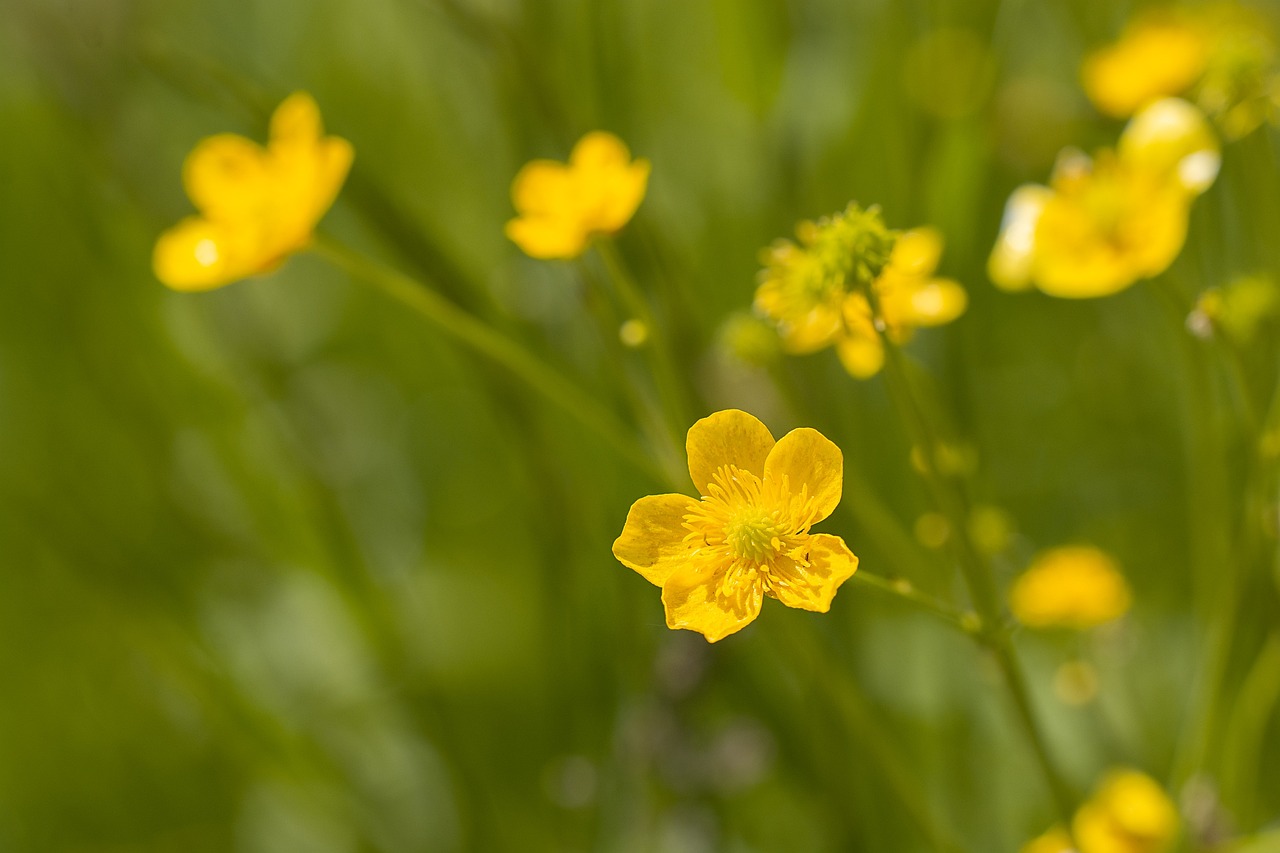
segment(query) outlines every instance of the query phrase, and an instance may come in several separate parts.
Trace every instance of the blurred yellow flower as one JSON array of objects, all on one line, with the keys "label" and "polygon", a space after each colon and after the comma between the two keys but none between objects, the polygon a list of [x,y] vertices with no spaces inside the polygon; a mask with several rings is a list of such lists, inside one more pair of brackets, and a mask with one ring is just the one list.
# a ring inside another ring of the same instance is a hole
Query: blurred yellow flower
[{"label": "blurred yellow flower", "polygon": [[187,218],[161,235],[154,248],[153,267],[158,279],[172,288],[185,291],[208,290],[272,270],[308,243],[316,224],[333,203],[353,160],[353,147],[344,139],[324,135],[319,110],[311,95],[301,92],[291,95],[277,107],[270,121],[270,141],[265,148],[237,134],[220,134],[201,141],[186,159],[183,176],[186,192],[201,214]]},{"label": "blurred yellow flower", "polygon": [[1131,601],[1130,589],[1114,560],[1102,550],[1088,546],[1068,546],[1049,550],[1039,555],[1032,564],[1015,582],[1010,593],[1010,603],[1013,614],[1022,624],[1035,628],[1063,627],[1083,630],[1118,618],[1128,611]]},{"label": "blurred yellow flower", "polygon": [[1094,160],[1077,151],[1064,151],[1047,186],[1026,185],[1012,193],[987,269],[993,282],[1005,290],[1024,290],[1033,286],[1050,295],[1072,298],[1108,296],[1167,269],[1183,247],[1192,199],[1213,184],[1220,162],[1218,143],[1201,112],[1183,100],[1169,99],[1153,102],[1132,119],[1122,135],[1116,151],[1103,150]]},{"label": "blurred yellow flower", "polygon": [[791,607],[826,613],[839,586],[856,571],[858,560],[839,536],[809,533],[811,526],[829,516],[841,498],[843,472],[841,451],[814,429],[795,429],[776,442],[766,426],[753,416],[738,410],[725,410],[698,421],[687,433],[689,471],[702,499],[676,494],[649,496],[634,503],[612,551],[618,560],[661,588],[668,628],[696,630],[712,643],[740,630],[757,617],[766,594]]},{"label": "blurred yellow flower", "polygon": [[512,197],[518,216],[506,223],[505,234],[531,257],[543,259],[564,259],[581,256],[593,236],[615,233],[628,223],[645,195],[651,165],[644,159],[632,160],[626,145],[614,135],[601,131],[587,133],[573,148],[568,165],[548,160],[534,160],[524,166],[512,183]]},{"label": "blurred yellow flower", "polygon": [[1091,796],[1077,811],[1072,822],[1072,832],[1079,847],[1073,847],[1061,828],[1055,828],[1022,847],[1021,853],[1096,853],[1164,853],[1171,849],[1178,834],[1179,820],[1175,807],[1163,789],[1147,775],[1133,769],[1118,769],[1110,771]]},{"label": "blurred yellow flower", "polygon": [[883,331],[899,343],[908,340],[915,328],[945,324],[964,312],[968,296],[958,282],[933,276],[942,251],[942,236],[933,228],[920,228],[896,235],[885,227],[876,207],[864,211],[852,204],[843,212],[814,222],[802,222],[797,229],[799,244],[782,239],[764,253],[765,268],[755,299],[756,309],[776,324],[786,350],[800,355],[834,345],[845,369],[856,378],[868,378],[879,371],[885,358],[872,300],[877,304]]},{"label": "blurred yellow flower", "polygon": [[1085,91],[1102,112],[1118,118],[1126,118],[1150,102],[1163,97],[1182,94],[1198,80],[1205,70],[1209,46],[1204,32],[1189,22],[1169,17],[1147,17],[1135,20],[1128,25],[1118,41],[1091,54],[1083,64],[1082,75]]}]

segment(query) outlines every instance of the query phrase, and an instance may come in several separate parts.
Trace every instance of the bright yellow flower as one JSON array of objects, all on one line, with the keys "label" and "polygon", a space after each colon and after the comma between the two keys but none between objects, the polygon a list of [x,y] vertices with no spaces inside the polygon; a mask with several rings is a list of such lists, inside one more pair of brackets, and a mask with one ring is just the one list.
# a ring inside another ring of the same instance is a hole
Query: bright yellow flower
[{"label": "bright yellow flower", "polygon": [[1110,772],[1089,800],[1078,809],[1072,824],[1072,829],[1082,853],[1164,853],[1171,848],[1178,832],[1179,820],[1173,804],[1159,785],[1147,775],[1132,769],[1119,769]]},{"label": "bright yellow flower", "polygon": [[757,617],[766,594],[791,607],[826,613],[839,586],[856,571],[858,560],[839,536],[810,533],[810,527],[830,515],[840,500],[842,488],[842,454],[834,444],[812,428],[795,429],[776,442],[765,425],[748,413],[727,409],[696,422],[687,434],[689,472],[702,498],[698,500],[679,493],[645,497],[634,503],[613,549],[615,558],[661,588],[668,628],[696,630],[713,643],[743,628]]},{"label": "bright yellow flower", "polygon": [[153,266],[156,276],[169,287],[185,291],[208,290],[275,269],[291,254],[307,246],[316,224],[332,204],[345,179],[353,158],[353,147],[344,139],[324,135],[318,108],[311,95],[301,92],[289,96],[275,111],[270,122],[270,141],[265,148],[240,135],[222,134],[201,141],[186,159],[183,176],[186,192],[201,214],[187,218],[160,236],[154,249]]},{"label": "bright yellow flower", "polygon": [[592,236],[614,234],[628,223],[645,195],[651,165],[644,159],[632,160],[625,144],[611,133],[596,131],[586,135],[574,146],[568,165],[548,160],[535,160],[525,165],[512,183],[513,202],[519,216],[507,222],[506,235],[531,257],[546,259],[576,257],[583,254]]},{"label": "bright yellow flower", "polygon": [[845,211],[815,222],[803,222],[797,227],[798,244],[784,239],[764,252],[765,266],[755,300],[757,310],[776,324],[784,346],[791,353],[804,354],[834,345],[847,372],[860,379],[876,374],[883,364],[884,352],[869,294],[878,304],[884,332],[900,343],[910,338],[913,328],[946,324],[962,314],[967,304],[967,294],[957,282],[933,277],[942,251],[942,237],[935,229],[921,228],[896,235],[885,227],[876,207],[865,211],[851,204]]},{"label": "bright yellow flower", "polygon": [[1082,69],[1083,84],[1088,95],[1101,111],[1117,118],[1126,118],[1153,100],[1186,92],[1204,74],[1209,48],[1204,30],[1184,21],[1166,17],[1148,17],[1131,23],[1116,43],[1106,46],[1086,59]]},{"label": "bright yellow flower", "polygon": [[1072,822],[1072,832],[1079,847],[1073,847],[1062,828],[1056,827],[1023,846],[1021,853],[1131,853],[1165,853],[1172,848],[1179,831],[1179,819],[1173,803],[1157,783],[1141,772],[1129,768],[1110,771],[1088,800],[1077,811]]},{"label": "bright yellow flower", "polygon": [[1032,628],[1066,627],[1083,630],[1118,618],[1128,611],[1131,601],[1130,589],[1114,560],[1101,550],[1088,546],[1068,546],[1050,550],[1039,555],[1028,569],[1015,582],[1010,593],[1011,610],[1020,622]]},{"label": "bright yellow flower", "polygon": [[1169,99],[1154,102],[1134,117],[1120,138],[1117,152],[1101,151],[1095,160],[1073,150],[1062,153],[1048,187],[1029,185],[1015,191],[1008,202],[999,236],[987,268],[993,282],[1005,290],[1024,290],[1033,286],[1050,295],[1072,298],[1100,297],[1116,293],[1137,281],[1163,272],[1174,260],[1184,244],[1191,201],[1212,184],[1221,162],[1217,142],[1202,113],[1184,101]]}]

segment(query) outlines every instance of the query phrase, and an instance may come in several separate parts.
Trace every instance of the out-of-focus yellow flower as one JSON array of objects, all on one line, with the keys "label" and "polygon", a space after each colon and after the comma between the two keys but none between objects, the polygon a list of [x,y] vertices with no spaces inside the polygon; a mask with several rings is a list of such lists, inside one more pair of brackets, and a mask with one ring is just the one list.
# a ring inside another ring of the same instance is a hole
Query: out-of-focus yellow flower
[{"label": "out-of-focus yellow flower", "polygon": [[834,444],[812,428],[795,429],[776,442],[765,425],[748,413],[727,409],[696,422],[687,434],[689,471],[702,499],[675,493],[641,498],[630,509],[621,536],[612,544],[615,558],[661,588],[668,627],[698,631],[713,643],[743,628],[757,617],[766,594],[791,607],[826,613],[839,586],[856,571],[858,560],[839,536],[809,533],[811,526],[829,516],[840,500],[842,488],[842,454]]},{"label": "out-of-focus yellow flower", "polygon": [[1128,611],[1131,601],[1130,589],[1114,560],[1099,549],[1088,546],[1068,546],[1050,550],[1040,554],[1014,584],[1010,593],[1010,603],[1013,614],[1021,623],[1034,628],[1064,627],[1083,630],[1118,618]]},{"label": "out-of-focus yellow flower", "polygon": [[1220,287],[1210,288],[1201,294],[1187,322],[1188,328],[1198,336],[1207,337],[1219,330],[1240,344],[1249,344],[1266,322],[1273,321],[1280,312],[1280,289],[1273,280],[1264,276],[1242,276]]},{"label": "out-of-focus yellow flower", "polygon": [[1145,853],[1164,853],[1171,849],[1179,831],[1179,819],[1173,804],[1157,783],[1145,774],[1131,769],[1119,769],[1109,772],[1090,798],[1077,810],[1072,822],[1072,832],[1078,847],[1074,846],[1060,827],[1055,827],[1022,847],[1021,853]]},{"label": "out-of-focus yellow flower", "polygon": [[534,160],[524,166],[512,183],[512,197],[518,216],[507,223],[505,233],[529,256],[542,259],[564,259],[581,256],[593,236],[614,234],[629,222],[645,195],[651,165],[644,159],[632,159],[627,146],[613,134],[597,131],[586,134],[573,148],[568,164],[547,160]]},{"label": "out-of-focus yellow flower", "polygon": [[1101,111],[1118,118],[1127,118],[1155,99],[1183,94],[1204,74],[1209,51],[1206,33],[1189,22],[1169,17],[1149,17],[1135,20],[1128,25],[1118,41],[1099,50],[1087,58],[1081,70],[1085,92]]},{"label": "out-of-focus yellow flower", "polygon": [[1163,853],[1171,848],[1178,832],[1179,823],[1176,809],[1161,787],[1147,775],[1133,769],[1118,769],[1110,772],[1089,800],[1078,809],[1072,824],[1073,833],[1083,853]]},{"label": "out-of-focus yellow flower", "polygon": [[1050,295],[1072,298],[1104,297],[1166,270],[1183,247],[1192,199],[1212,184],[1220,163],[1218,144],[1202,113],[1187,102],[1168,98],[1151,104],[1130,121],[1115,152],[1104,150],[1094,160],[1075,150],[1061,154],[1048,187],[1029,185],[1016,189],[1008,202],[999,236],[987,266],[994,284],[1009,291],[1035,287]]},{"label": "out-of-focus yellow flower", "polygon": [[1243,136],[1268,119],[1274,119],[1280,102],[1280,73],[1277,68],[1277,44],[1271,23],[1257,11],[1233,2],[1223,2],[1192,9],[1167,9],[1137,17],[1125,29],[1118,41],[1091,54],[1082,65],[1082,80],[1087,94],[1103,113],[1119,118],[1128,117],[1158,98],[1183,95],[1211,116],[1227,139]]},{"label": "out-of-focus yellow flower", "polygon": [[899,343],[908,340],[915,328],[945,324],[957,318],[967,307],[967,295],[959,283],[934,276],[942,250],[942,236],[934,229],[921,227],[896,236],[885,227],[876,207],[865,211],[852,204],[844,212],[813,222],[804,222],[796,229],[800,242],[780,241],[764,253],[765,268],[755,299],[756,309],[776,324],[786,350],[800,355],[834,345],[847,372],[860,379],[877,374],[884,362],[884,350],[872,301],[876,302],[883,331]]},{"label": "out-of-focus yellow flower", "polygon": [[187,218],[160,236],[153,252],[154,273],[165,284],[177,290],[194,291],[213,289],[247,277],[270,272],[309,242],[316,224],[333,203],[353,160],[353,147],[344,139],[324,135],[318,106],[310,95],[299,91],[282,102],[271,117],[269,143],[265,148],[237,134],[220,134],[201,141],[186,159],[183,174],[186,192],[201,214]]}]

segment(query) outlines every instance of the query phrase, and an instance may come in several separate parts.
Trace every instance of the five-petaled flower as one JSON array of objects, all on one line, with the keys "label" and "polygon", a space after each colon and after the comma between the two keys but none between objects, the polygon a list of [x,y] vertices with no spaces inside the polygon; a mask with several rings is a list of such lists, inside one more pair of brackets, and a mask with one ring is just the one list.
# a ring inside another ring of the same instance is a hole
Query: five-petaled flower
[{"label": "five-petaled flower", "polygon": [[839,586],[856,571],[858,560],[839,536],[810,533],[811,526],[829,516],[841,498],[843,472],[842,453],[833,443],[812,428],[795,429],[776,442],[767,427],[752,415],[738,410],[724,410],[696,422],[687,434],[689,472],[702,497],[695,499],[679,493],[644,497],[632,506],[612,552],[621,562],[661,588],[668,627],[698,631],[713,643],[745,627],[757,617],[766,593],[791,607],[826,613]]},{"label": "five-petaled flower", "polygon": [[988,264],[989,276],[999,288],[1014,291],[1035,287],[1051,296],[1081,298],[1108,296],[1169,268],[1185,242],[1191,202],[1215,181],[1220,162],[1218,142],[1200,110],[1185,101],[1171,98],[1153,102],[1132,119],[1121,136],[1117,151],[1104,150],[1093,160],[1079,151],[1067,150],[1059,158],[1049,186],[1025,185],[1014,191],[1007,204],[1001,230]]},{"label": "five-petaled flower", "polygon": [[627,146],[614,135],[600,130],[586,134],[573,148],[568,164],[547,160],[532,160],[520,170],[512,184],[512,200],[519,215],[506,224],[506,235],[529,256],[542,259],[566,259],[581,256],[594,236],[614,234],[628,223],[644,197],[650,170],[650,162],[641,158],[632,160]]},{"label": "five-petaled flower", "polygon": [[324,135],[318,106],[310,95],[299,91],[280,103],[270,121],[270,141],[266,147],[233,133],[213,136],[201,141],[186,159],[183,174],[187,194],[200,212],[163,233],[155,245],[153,265],[156,276],[169,287],[185,291],[208,290],[272,270],[309,242],[316,224],[332,204],[345,179],[353,159],[353,147],[344,139]]}]

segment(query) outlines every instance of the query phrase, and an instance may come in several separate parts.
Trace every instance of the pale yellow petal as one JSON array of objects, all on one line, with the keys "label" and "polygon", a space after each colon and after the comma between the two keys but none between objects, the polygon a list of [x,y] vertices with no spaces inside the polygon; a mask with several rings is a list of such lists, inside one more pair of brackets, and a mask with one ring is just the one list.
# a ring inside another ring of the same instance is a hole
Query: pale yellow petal
[{"label": "pale yellow petal", "polygon": [[276,204],[276,189],[273,171],[266,150],[251,140],[234,134],[221,134],[201,140],[187,157],[183,169],[183,180],[188,195],[197,208],[208,218],[218,220],[242,220],[248,218],[260,218]]},{"label": "pale yellow petal", "polygon": [[950,323],[965,312],[967,305],[967,294],[963,287],[953,280],[945,279],[930,279],[918,281],[905,282],[891,297],[886,297],[886,304],[882,306],[885,315],[894,317],[893,324],[910,327],[929,327]]},{"label": "pale yellow petal", "polygon": [[996,286],[1007,291],[1022,291],[1032,288],[1032,272],[1034,260],[1036,226],[1044,206],[1054,193],[1046,187],[1035,185],[1024,185],[1014,191],[1007,202],[999,235],[988,262],[988,275]]},{"label": "pale yellow petal", "polygon": [[690,475],[700,494],[708,494],[708,488],[718,468],[730,465],[763,477],[766,459],[776,442],[766,426],[754,416],[739,410],[731,409],[717,412],[696,422],[687,432],[686,445]]},{"label": "pale yellow petal", "polygon": [[159,281],[176,290],[185,291],[210,290],[233,282],[250,275],[254,272],[246,262],[246,237],[237,234],[229,225],[211,222],[201,217],[189,217],[166,231],[158,238],[153,251],[153,269]]},{"label": "pale yellow petal", "polygon": [[691,549],[683,540],[687,532],[683,526],[684,516],[697,506],[697,500],[677,493],[643,497],[634,503],[630,509],[622,532],[613,544],[612,550],[615,557],[626,566],[638,572],[653,584],[661,586],[676,568],[688,560]]},{"label": "pale yellow petal", "polygon": [[877,335],[855,335],[851,334],[843,337],[837,342],[836,351],[843,366],[850,375],[858,379],[866,379],[878,373],[883,367],[885,356],[884,344]]},{"label": "pale yellow petal", "polygon": [[729,577],[713,572],[709,565],[694,561],[685,564],[670,574],[663,586],[662,597],[668,628],[698,631],[713,643],[740,630],[757,618],[762,605],[763,589],[758,573],[754,568],[732,569]]},{"label": "pale yellow petal", "polygon": [[1186,101],[1175,98],[1163,98],[1145,107],[1129,122],[1121,136],[1118,147],[1119,156],[1134,167],[1148,170],[1174,181],[1190,193],[1203,193],[1215,180],[1221,164],[1220,147],[1216,136],[1204,114],[1196,107]]},{"label": "pale yellow petal", "polygon": [[855,573],[859,561],[840,537],[826,534],[809,535],[808,548],[808,567],[790,560],[780,560],[770,568],[771,594],[786,606],[818,612],[827,612],[840,585]]},{"label": "pale yellow petal", "polygon": [[915,276],[927,276],[933,273],[939,262],[943,247],[943,237],[937,229],[929,227],[922,227],[907,231],[899,236],[893,247],[889,263],[891,268],[901,274]]},{"label": "pale yellow petal", "polygon": [[548,216],[525,216],[508,221],[505,228],[506,235],[531,257],[542,259],[569,259],[581,255],[586,249],[588,238],[576,221]]},{"label": "pale yellow petal", "polygon": [[769,453],[764,465],[764,479],[779,482],[785,478],[789,485],[789,493],[796,496],[804,488],[812,500],[817,522],[829,516],[838,504],[842,494],[843,462],[842,453],[836,445],[816,430],[809,428],[799,428],[792,431],[779,440]]}]

